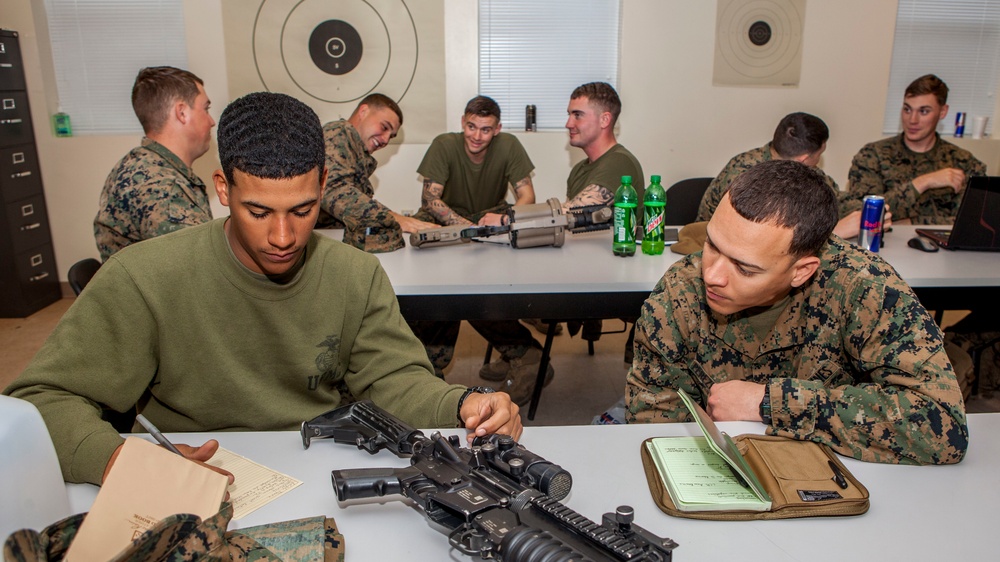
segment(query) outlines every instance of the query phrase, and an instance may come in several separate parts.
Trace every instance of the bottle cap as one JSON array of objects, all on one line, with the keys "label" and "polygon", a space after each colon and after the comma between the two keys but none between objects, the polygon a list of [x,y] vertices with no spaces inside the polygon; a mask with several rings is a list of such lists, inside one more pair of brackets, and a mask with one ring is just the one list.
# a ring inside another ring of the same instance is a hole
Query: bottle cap
[{"label": "bottle cap", "polygon": [[651,183],[660,183],[661,179],[661,176],[659,175],[652,175],[650,176],[651,180]]},{"label": "bottle cap", "polygon": [[631,176],[625,175],[626,176],[622,176],[622,181],[621,179],[622,184],[629,184],[633,181]]}]

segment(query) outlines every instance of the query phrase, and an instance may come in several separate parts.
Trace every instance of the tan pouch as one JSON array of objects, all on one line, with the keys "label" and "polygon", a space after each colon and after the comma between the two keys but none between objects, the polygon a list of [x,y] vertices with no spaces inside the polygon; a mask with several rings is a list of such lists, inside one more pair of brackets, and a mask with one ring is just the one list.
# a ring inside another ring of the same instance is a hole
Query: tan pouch
[{"label": "tan pouch", "polygon": [[[772,499],[771,510],[762,512],[742,510],[714,511],[681,511],[676,508],[663,482],[647,446],[648,439],[641,444],[641,458],[651,494],[658,507],[669,515],[687,518],[717,520],[747,520],[856,515],[865,513],[869,507],[869,491],[846,468],[828,447],[811,441],[801,441],[775,436],[746,434],[734,438],[736,445]],[[844,490],[835,482],[829,462],[835,463],[849,485]],[[840,498],[808,501],[799,495],[802,490],[807,498],[825,495],[829,492],[836,492]]]}]

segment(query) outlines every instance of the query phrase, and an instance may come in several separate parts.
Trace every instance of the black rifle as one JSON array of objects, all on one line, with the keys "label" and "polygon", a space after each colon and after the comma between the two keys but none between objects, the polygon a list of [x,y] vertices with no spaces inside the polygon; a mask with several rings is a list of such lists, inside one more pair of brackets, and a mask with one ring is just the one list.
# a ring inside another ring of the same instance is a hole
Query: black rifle
[{"label": "black rifle", "polygon": [[400,457],[410,456],[410,468],[349,469],[332,471],[333,484],[339,501],[397,494],[413,499],[428,519],[449,529],[449,544],[464,554],[503,562],[614,561],[670,562],[676,542],[658,536],[632,523],[633,509],[623,505],[614,512],[605,514],[600,525],[560,503],[573,486],[570,473],[524,448],[508,436],[477,437],[471,448],[461,448],[459,436],[445,438],[435,431],[429,438],[366,400],[338,408],[301,425],[303,444],[307,449],[312,438],[332,437],[336,442],[353,444],[373,455],[385,447]]}]

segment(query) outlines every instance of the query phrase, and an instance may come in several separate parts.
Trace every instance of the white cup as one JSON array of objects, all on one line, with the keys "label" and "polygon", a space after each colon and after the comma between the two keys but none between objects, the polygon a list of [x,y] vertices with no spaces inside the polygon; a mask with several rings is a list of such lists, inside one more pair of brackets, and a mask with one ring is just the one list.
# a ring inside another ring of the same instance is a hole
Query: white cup
[{"label": "white cup", "polygon": [[986,116],[976,116],[973,121],[972,136],[973,139],[982,139],[984,136],[987,123],[989,118]]}]

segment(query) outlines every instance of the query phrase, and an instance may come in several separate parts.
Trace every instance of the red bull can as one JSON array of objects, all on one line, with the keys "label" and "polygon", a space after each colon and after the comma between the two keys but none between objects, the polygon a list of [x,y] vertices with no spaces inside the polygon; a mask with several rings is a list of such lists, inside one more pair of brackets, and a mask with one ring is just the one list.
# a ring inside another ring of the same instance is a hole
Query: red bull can
[{"label": "red bull can", "polygon": [[863,248],[875,253],[879,252],[883,230],[884,220],[885,199],[881,196],[875,195],[869,195],[864,197],[863,202],[863,207],[861,213],[860,232],[858,236],[858,245]]},{"label": "red bull can", "polygon": [[954,137],[960,138],[964,136],[964,131],[966,116],[966,112],[957,112],[956,115],[955,128]]}]

